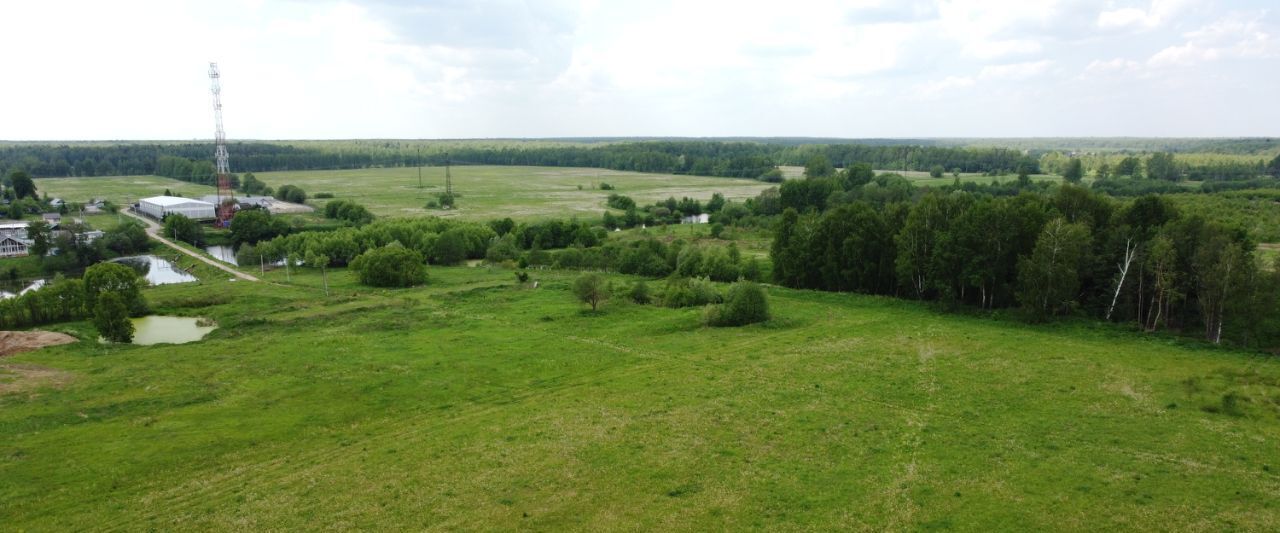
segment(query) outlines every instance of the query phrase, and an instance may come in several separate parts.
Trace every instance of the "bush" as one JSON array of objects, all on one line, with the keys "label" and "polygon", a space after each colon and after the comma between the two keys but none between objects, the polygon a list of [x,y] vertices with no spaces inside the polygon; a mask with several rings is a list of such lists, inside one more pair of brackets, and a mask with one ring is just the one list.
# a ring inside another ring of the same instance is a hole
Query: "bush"
[{"label": "bush", "polygon": [[724,231],[724,224],[717,222],[711,225],[710,233],[713,238],[720,239]]},{"label": "bush", "polygon": [[323,192],[319,192],[321,193],[316,193],[313,197],[317,199],[329,199],[334,198],[333,193]]},{"label": "bush", "polygon": [[709,307],[703,318],[707,325],[718,327],[733,327],[766,321],[770,318],[766,293],[762,287],[754,283],[748,282],[741,282],[733,285],[728,292],[725,304],[717,307]]},{"label": "bush", "polygon": [[609,296],[609,291],[605,281],[601,275],[594,273],[587,273],[578,277],[573,284],[573,292],[575,296],[579,301],[591,305],[592,311],[597,311],[599,307]]},{"label": "bush", "polygon": [[326,204],[324,208],[324,215],[326,218],[342,220],[358,225],[362,225],[371,222],[374,217],[365,207],[351,200],[336,200]]},{"label": "bush", "polygon": [[294,203],[304,203],[307,198],[306,193],[299,187],[292,185],[284,185],[274,191],[274,198],[283,201]]},{"label": "bush", "polygon": [[700,278],[671,278],[667,283],[664,289],[662,300],[663,306],[677,308],[697,306],[719,303],[724,300],[715,287],[709,280]]},{"label": "bush", "polygon": [[599,184],[599,189],[602,190],[613,190],[616,188],[615,187],[608,183],[603,182]]},{"label": "bush", "polygon": [[406,248],[397,242],[385,246],[369,250],[355,258],[349,266],[356,271],[360,282],[366,285],[378,287],[408,287],[424,283],[426,276],[423,256],[417,252]]},{"label": "bush", "polygon": [[641,304],[649,304],[652,300],[647,284],[643,281],[637,281],[628,292],[628,296],[634,303]]}]

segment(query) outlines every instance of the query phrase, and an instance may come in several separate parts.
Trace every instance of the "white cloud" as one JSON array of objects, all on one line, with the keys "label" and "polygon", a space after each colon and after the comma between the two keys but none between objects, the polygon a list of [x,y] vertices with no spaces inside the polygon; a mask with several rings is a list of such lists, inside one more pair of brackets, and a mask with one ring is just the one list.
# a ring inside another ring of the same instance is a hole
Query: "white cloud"
[{"label": "white cloud", "polygon": [[1012,80],[1016,81],[1029,79],[1044,74],[1053,62],[1049,60],[1036,61],[1008,64],[986,66],[980,71],[979,78],[985,80]]},{"label": "white cloud", "polygon": [[1084,70],[1084,75],[1099,75],[1128,74],[1137,72],[1142,68],[1141,64],[1133,60],[1121,58],[1115,58],[1107,61],[1099,60],[1095,60],[1089,63]]},{"label": "white cloud", "polygon": [[1041,52],[1043,47],[1039,42],[1028,39],[1007,39],[1009,40],[986,41],[976,41],[966,44],[962,50],[965,55],[984,60],[1000,59],[1005,57],[1033,55]]},{"label": "white cloud", "polygon": [[1232,13],[1198,29],[1182,34],[1186,40],[1183,44],[1169,46],[1157,52],[1149,58],[1147,65],[1154,67],[1188,67],[1226,58],[1267,58],[1280,56],[1280,44],[1264,26],[1265,13],[1244,14]]},{"label": "white cloud", "polygon": [[1129,7],[1099,12],[1096,23],[1098,28],[1106,30],[1129,29],[1151,29],[1164,25],[1186,10],[1193,4],[1193,0],[1153,0],[1147,9],[1141,9]]},{"label": "white cloud", "polygon": [[942,80],[926,82],[915,87],[915,94],[922,98],[935,98],[949,92],[968,88],[973,86],[976,82],[972,77],[964,76],[949,76]]}]

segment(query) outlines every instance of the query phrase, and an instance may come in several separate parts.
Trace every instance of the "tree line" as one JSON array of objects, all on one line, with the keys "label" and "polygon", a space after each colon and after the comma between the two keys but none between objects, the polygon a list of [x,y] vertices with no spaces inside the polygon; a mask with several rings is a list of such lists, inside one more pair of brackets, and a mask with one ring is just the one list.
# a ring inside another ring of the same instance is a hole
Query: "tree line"
[{"label": "tree line", "polygon": [[1246,231],[1182,211],[1162,196],[1150,195],[1122,202],[1069,183],[1046,192],[1023,191],[1015,196],[997,196],[960,190],[926,192],[915,200],[882,202],[859,197],[803,212],[789,206],[778,221],[771,250],[774,281],[790,287],[886,295],[988,309],[1016,308],[1035,321],[1074,314],[1130,323],[1148,330],[1198,331],[1211,342],[1229,340],[1247,346],[1275,347],[1280,341],[1280,265],[1264,265],[1255,254],[1255,244]]}]

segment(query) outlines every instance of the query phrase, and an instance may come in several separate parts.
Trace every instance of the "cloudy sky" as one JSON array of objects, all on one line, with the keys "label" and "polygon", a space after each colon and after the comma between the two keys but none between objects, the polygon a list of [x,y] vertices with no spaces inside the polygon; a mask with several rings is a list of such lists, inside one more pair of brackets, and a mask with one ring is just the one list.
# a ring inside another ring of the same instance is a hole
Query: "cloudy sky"
[{"label": "cloudy sky", "polygon": [[200,139],[213,137],[207,61],[218,61],[222,70],[226,129],[230,138],[469,138],[587,136],[822,136],[847,137],[1020,136],[1280,136],[1280,5],[1273,0],[943,0],[765,1],[443,1],[291,2],[227,0],[190,2],[4,2],[1,7],[0,139]]}]

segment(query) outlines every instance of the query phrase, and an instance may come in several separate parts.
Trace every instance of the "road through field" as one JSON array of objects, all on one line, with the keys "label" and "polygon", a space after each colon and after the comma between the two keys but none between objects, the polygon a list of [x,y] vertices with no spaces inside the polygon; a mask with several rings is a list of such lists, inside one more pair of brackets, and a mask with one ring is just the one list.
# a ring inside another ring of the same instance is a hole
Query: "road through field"
[{"label": "road through field", "polygon": [[143,222],[150,237],[155,239],[166,245],[183,253],[229,273],[240,279],[257,282],[260,281],[257,277],[238,271],[218,261],[204,256],[180,246],[173,242],[161,236],[159,231],[160,227],[156,222],[125,209],[121,211],[130,216]]}]

